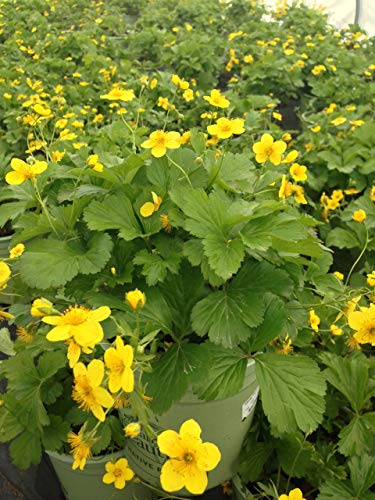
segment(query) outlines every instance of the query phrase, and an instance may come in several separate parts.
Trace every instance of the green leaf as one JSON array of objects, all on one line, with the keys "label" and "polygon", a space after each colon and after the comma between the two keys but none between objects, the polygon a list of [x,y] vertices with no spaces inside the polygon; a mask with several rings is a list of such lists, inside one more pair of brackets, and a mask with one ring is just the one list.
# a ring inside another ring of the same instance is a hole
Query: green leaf
[{"label": "green leaf", "polygon": [[281,333],[287,318],[287,315],[284,303],[280,298],[270,293],[265,293],[264,298],[265,309],[263,322],[254,329],[252,333],[252,337],[247,345],[250,351],[260,351],[270,342]]},{"label": "green leaf", "polygon": [[15,437],[25,429],[18,420],[17,416],[13,414],[3,405],[0,409],[0,442],[5,442],[9,441]]},{"label": "green leaf", "polygon": [[326,241],[326,245],[330,247],[334,246],[340,248],[354,248],[359,246],[359,242],[355,234],[348,230],[344,229],[340,227],[336,227],[329,232]]},{"label": "green leaf", "polygon": [[3,227],[8,220],[12,220],[16,218],[16,217],[24,212],[27,206],[27,202],[19,201],[17,202],[13,202],[2,204],[1,203],[0,222],[0,227]]},{"label": "green leaf", "polygon": [[135,216],[131,202],[124,193],[118,193],[104,199],[103,201],[93,201],[84,211],[84,218],[91,230],[95,230],[102,231],[110,229],[119,229],[119,236],[123,238],[127,241],[134,239],[142,235],[142,230]]},{"label": "green leaf", "polygon": [[283,470],[288,476],[301,478],[304,477],[308,477],[309,470],[313,469],[314,463],[314,456],[316,453],[313,445],[307,441],[302,434],[298,432],[298,433],[291,434],[277,441],[277,454],[279,462]]},{"label": "green leaf", "polygon": [[111,427],[108,419],[112,417],[107,417],[105,421],[99,424],[96,434],[96,436],[98,439],[92,447],[92,451],[95,456],[107,448],[111,441]]},{"label": "green leaf", "polygon": [[355,494],[352,489],[350,481],[347,480],[338,482],[337,480],[330,480],[321,485],[320,492],[316,499],[317,500],[366,500],[363,498],[359,499]]},{"label": "green leaf", "polygon": [[241,451],[239,470],[239,473],[242,479],[246,482],[254,482],[260,479],[263,468],[267,461],[273,450],[272,444],[270,443],[257,442],[256,438],[251,439],[247,436],[246,448]]},{"label": "green leaf", "polygon": [[45,380],[51,377],[56,374],[58,370],[66,366],[66,357],[62,351],[58,351],[56,352],[46,352],[42,354],[38,360],[37,370],[41,380]]},{"label": "green leaf", "polygon": [[236,394],[240,391],[243,386],[246,370],[248,360],[240,350],[229,350],[209,343],[205,345],[208,347],[209,360],[207,368],[208,372],[207,376],[194,382],[193,387],[194,391],[200,399],[208,400],[221,399],[227,398]]},{"label": "green leaf", "polygon": [[15,353],[12,340],[11,341],[10,333],[9,329],[4,327],[0,329],[0,351],[8,356],[13,356]]},{"label": "green leaf", "polygon": [[204,152],[206,145],[206,139],[205,135],[196,128],[192,128],[190,131],[190,142],[195,152],[199,155],[200,155]]},{"label": "green leaf", "polygon": [[83,274],[94,274],[100,271],[106,264],[110,258],[113,245],[111,238],[107,233],[97,233],[88,241],[88,249],[80,249],[80,252],[77,251],[76,257],[79,267],[79,272]]},{"label": "green leaf", "polygon": [[50,415],[50,425],[43,427],[43,432],[41,437],[43,446],[46,450],[53,451],[58,451],[61,447],[66,441],[68,432],[70,431],[70,427],[69,423],[64,421],[60,416],[54,415]]},{"label": "green leaf", "polygon": [[159,282],[163,282],[169,272],[175,274],[179,273],[178,272],[182,256],[178,246],[170,245],[168,240],[168,247],[164,249],[165,245],[161,246],[156,243],[156,248],[151,253],[145,249],[138,252],[133,260],[134,264],[142,266],[142,270],[141,273],[146,277],[146,281],[149,286],[152,286]]},{"label": "green leaf", "polygon": [[153,372],[144,374],[143,380],[147,385],[147,394],[153,397],[153,401],[151,405],[153,411],[157,414],[161,414],[168,410],[174,403],[180,400],[187,390],[191,377],[199,377],[199,373],[205,369],[205,362],[207,358],[207,350],[204,345],[192,344],[174,344],[161,358],[152,364]]},{"label": "green leaf", "polygon": [[245,292],[228,287],[228,289],[211,293],[206,297],[195,305],[192,311],[192,325],[197,334],[201,336],[208,334],[209,339],[216,344],[220,344],[224,347],[233,348],[240,342],[248,339],[251,333],[251,328],[260,324],[262,320],[264,309],[264,304],[261,296],[246,290]]},{"label": "green leaf", "polygon": [[71,280],[79,272],[79,265],[74,253],[66,242],[50,238],[30,243],[27,250],[20,258],[20,269],[21,277],[28,286],[43,289],[60,286]]},{"label": "green leaf", "polygon": [[323,373],[327,381],[343,394],[350,403],[352,407],[356,412],[360,412],[366,404],[367,398],[368,376],[368,365],[364,356],[351,357],[350,359],[346,359],[331,353],[326,352],[319,355],[320,359],[327,367]]},{"label": "green leaf", "polygon": [[21,435],[11,442],[9,449],[10,455],[14,463],[18,468],[22,469],[26,469],[32,465],[36,465],[40,462],[42,454],[41,442],[39,436],[28,431],[24,431]]},{"label": "green leaf", "polygon": [[244,258],[245,254],[244,244],[239,238],[227,239],[221,234],[209,234],[203,241],[204,252],[213,271],[220,277],[227,280],[234,274],[237,272]]},{"label": "green leaf", "polygon": [[358,495],[358,499],[363,494],[375,484],[375,457],[365,454],[361,454],[363,455],[357,457],[353,457],[349,462],[350,476],[354,491]]},{"label": "green leaf", "polygon": [[322,420],[325,407],[324,395],[326,390],[325,381],[316,363],[311,359],[305,356],[289,356],[270,353],[255,356],[256,366],[256,376],[260,387],[263,409],[274,430],[278,434],[295,432],[299,429],[305,432],[312,432]]},{"label": "green leaf", "polygon": [[339,436],[340,440],[338,444],[340,453],[346,456],[360,455],[366,452],[370,452],[374,449],[375,441],[374,432],[375,434],[375,412],[371,412],[363,415],[355,415],[348,425],[341,429]]}]

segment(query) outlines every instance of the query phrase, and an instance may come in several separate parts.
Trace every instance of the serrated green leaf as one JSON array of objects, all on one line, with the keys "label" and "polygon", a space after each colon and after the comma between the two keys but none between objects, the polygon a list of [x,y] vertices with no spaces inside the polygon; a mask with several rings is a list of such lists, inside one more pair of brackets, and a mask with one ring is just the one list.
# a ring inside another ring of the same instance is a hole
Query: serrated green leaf
[{"label": "serrated green leaf", "polygon": [[365,454],[360,455],[362,456],[352,457],[349,462],[350,476],[354,491],[358,496],[358,498],[361,498],[361,495],[365,494],[367,490],[371,488],[375,483],[375,457]]},{"label": "serrated green leaf", "polygon": [[224,347],[233,348],[240,342],[248,339],[251,333],[251,328],[260,324],[263,316],[264,306],[262,297],[246,290],[245,293],[235,289],[228,287],[228,289],[211,293],[195,305],[192,311],[192,325],[197,334],[201,336],[208,334],[209,339],[215,344],[219,344]]},{"label": "serrated green leaf", "polygon": [[30,243],[26,252],[20,257],[20,269],[21,277],[28,286],[43,289],[60,286],[73,278],[79,272],[79,265],[73,250],[70,248],[66,242],[50,238]]},{"label": "serrated green leaf", "polygon": [[355,234],[349,230],[344,229],[340,227],[336,227],[329,232],[326,241],[326,245],[330,247],[334,246],[340,248],[346,248],[351,249],[360,246],[360,243],[357,238]]},{"label": "serrated green leaf", "polygon": [[104,231],[110,229],[119,229],[119,236],[129,241],[142,235],[142,231],[140,225],[135,216],[131,202],[124,193],[118,193],[104,199],[102,202],[94,201],[84,210],[84,218],[91,230]]},{"label": "serrated green leaf", "polygon": [[256,376],[260,387],[263,409],[274,430],[279,434],[295,432],[300,429],[304,432],[312,432],[322,420],[325,407],[324,395],[326,390],[325,380],[316,363],[311,359],[305,356],[288,356],[272,353],[255,355],[256,367]]},{"label": "serrated green leaf", "polygon": [[96,455],[107,448],[111,441],[111,437],[112,433],[111,431],[111,427],[108,421],[109,416],[104,422],[100,423],[96,433],[96,436],[98,439],[92,447],[92,452]]},{"label": "serrated green leaf", "polygon": [[41,380],[45,380],[53,376],[60,369],[67,365],[66,358],[63,352],[58,351],[56,352],[46,352],[42,354],[38,360],[37,370]]},{"label": "serrated green leaf", "polygon": [[[316,500],[359,500],[355,494],[352,488],[350,481],[347,480],[338,482],[337,480],[331,480],[324,483],[320,488],[320,492]],[[362,498],[361,500],[366,500]]]},{"label": "serrated green leaf", "polygon": [[374,449],[375,441],[374,435],[375,429],[375,413],[371,412],[363,415],[355,415],[348,425],[341,429],[339,436],[340,440],[338,444],[340,453],[346,456],[359,455],[363,453],[370,452]]},{"label": "serrated green leaf", "polygon": [[93,274],[98,272],[103,268],[110,258],[113,245],[111,238],[107,233],[97,233],[90,239],[87,246],[88,248],[76,255],[79,267],[79,272],[83,274]]},{"label": "serrated green leaf", "polygon": [[206,145],[206,139],[205,135],[196,128],[192,128],[190,131],[190,142],[195,152],[199,155],[200,155],[204,152]]},{"label": "serrated green leaf", "polygon": [[54,415],[50,415],[50,425],[43,427],[43,432],[41,437],[43,446],[46,450],[53,451],[58,451],[61,447],[66,441],[68,432],[70,431],[70,427],[69,423],[64,421],[60,416]]},{"label": "serrated green leaf", "polygon": [[24,212],[27,206],[27,202],[17,201],[18,202],[13,202],[2,204],[1,203],[0,222],[0,227],[3,227],[8,220],[12,220],[16,218],[16,217]]},{"label": "serrated green leaf", "polygon": [[270,342],[281,333],[282,330],[286,321],[287,315],[284,302],[276,296],[270,293],[266,293],[264,296],[265,309],[263,322],[254,329],[250,340],[247,345],[250,351],[260,351]]},{"label": "serrated green leaf", "polygon": [[246,370],[248,360],[241,351],[230,350],[208,343],[208,356],[207,376],[203,378],[201,376],[193,385],[194,391],[200,399],[207,400],[223,399],[232,396],[240,391],[243,386]]},{"label": "serrated green leaf", "polygon": [[223,235],[216,233],[218,234],[211,234],[203,240],[203,244],[204,252],[208,260],[209,265],[218,276],[226,280],[228,280],[231,276],[237,272],[245,255],[244,245],[241,239],[237,238],[231,239],[226,239]]},{"label": "serrated green leaf", "polygon": [[0,409],[0,442],[5,442],[9,441],[15,437],[25,429],[18,420],[19,419],[4,407],[3,405]]},{"label": "serrated green leaf", "polygon": [[257,442],[256,438],[250,439],[248,436],[246,446],[241,452],[239,469],[238,471],[242,479],[246,482],[254,482],[260,479],[263,468],[272,452],[273,452],[272,444],[270,443]]},{"label": "serrated green leaf", "polygon": [[288,476],[301,478],[309,476],[309,471],[314,465],[314,456],[316,453],[313,445],[307,441],[301,433],[293,433],[277,441],[277,455],[281,466],[283,470]]},{"label": "serrated green leaf", "polygon": [[14,464],[21,469],[26,469],[32,465],[36,465],[40,462],[42,454],[41,442],[39,436],[28,431],[24,431],[21,435],[11,442],[9,449],[10,455],[12,459]]},{"label": "serrated green leaf", "polygon": [[198,377],[200,372],[205,369],[205,361],[207,358],[207,350],[204,345],[192,344],[174,344],[160,359],[153,363],[153,372],[144,374],[143,380],[147,385],[147,394],[153,397],[152,410],[157,414],[161,414],[168,410],[175,402],[179,401],[186,391],[192,377]]},{"label": "serrated green leaf", "polygon": [[247,261],[242,267],[239,273],[233,281],[233,284],[237,290],[247,290],[261,295],[267,292],[286,297],[290,297],[293,291],[293,283],[287,272],[281,270],[266,262]]},{"label": "serrated green leaf", "polygon": [[367,397],[368,375],[368,367],[365,356],[359,356],[346,359],[331,353],[326,352],[319,355],[320,359],[327,367],[323,373],[327,381],[343,394],[350,403],[356,412],[360,412],[366,403]]}]

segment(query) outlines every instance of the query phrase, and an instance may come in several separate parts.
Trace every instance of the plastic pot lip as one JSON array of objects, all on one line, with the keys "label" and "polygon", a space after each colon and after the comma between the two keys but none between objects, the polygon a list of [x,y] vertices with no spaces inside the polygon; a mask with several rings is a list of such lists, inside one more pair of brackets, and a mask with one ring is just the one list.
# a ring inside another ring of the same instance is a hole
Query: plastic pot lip
[{"label": "plastic pot lip", "polygon": [[[118,451],[104,455],[96,457],[92,457],[86,461],[87,466],[91,464],[105,463],[114,458],[118,459],[119,458],[124,457],[124,450],[118,450]],[[46,454],[50,457],[65,463],[72,464],[73,462],[73,458],[71,455],[63,453],[58,453],[53,451],[45,450]]]}]

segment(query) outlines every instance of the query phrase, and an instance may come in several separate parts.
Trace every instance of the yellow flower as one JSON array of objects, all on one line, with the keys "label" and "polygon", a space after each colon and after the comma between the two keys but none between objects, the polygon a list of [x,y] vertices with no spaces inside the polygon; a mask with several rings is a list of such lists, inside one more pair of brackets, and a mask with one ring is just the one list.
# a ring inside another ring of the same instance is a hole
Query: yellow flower
[{"label": "yellow flower", "polygon": [[74,379],[74,386],[72,396],[73,400],[79,403],[79,407],[85,411],[91,411],[96,418],[103,422],[105,419],[105,414],[103,408],[111,408],[114,402],[113,398],[108,391],[100,386],[104,377],[104,363],[98,359],[93,359],[86,368],[82,362],[76,363],[73,369]]},{"label": "yellow flower", "polygon": [[9,255],[10,259],[13,259],[20,256],[24,253],[25,247],[25,245],[21,243],[19,243],[14,247],[10,249]]},{"label": "yellow flower", "polygon": [[333,335],[337,336],[341,336],[343,334],[343,330],[335,325],[336,324],[332,324],[330,327],[330,330]]},{"label": "yellow flower", "polygon": [[304,195],[304,190],[302,186],[296,185],[292,185],[292,190],[295,201],[300,204],[307,204],[307,201]]},{"label": "yellow flower", "polygon": [[70,445],[72,449],[71,453],[73,457],[74,461],[72,467],[73,470],[78,469],[83,470],[85,466],[87,459],[91,457],[91,451],[90,446],[94,443],[84,435],[84,431],[85,425],[79,430],[78,434],[72,433],[74,432],[69,432],[67,436],[67,441]]},{"label": "yellow flower", "polygon": [[331,123],[335,126],[338,126],[346,122],[346,118],[344,117],[338,117],[336,118],[329,123]]},{"label": "yellow flower", "polygon": [[371,201],[375,202],[375,186],[372,186],[370,193],[370,197]]},{"label": "yellow flower", "polygon": [[291,150],[282,161],[281,163],[285,163],[287,164],[292,163],[297,159],[298,155],[299,154],[297,150]]},{"label": "yellow flower", "polygon": [[89,347],[98,343],[103,339],[104,334],[100,322],[105,320],[110,316],[111,312],[110,308],[106,306],[99,307],[98,309],[92,310],[86,308],[82,306],[75,305],[70,307],[60,316],[47,316],[43,317],[42,321],[50,325],[56,325],[53,329],[49,331],[46,338],[51,342],[66,340],[72,338],[78,345]]},{"label": "yellow flower", "polygon": [[333,274],[341,281],[344,279],[344,274],[340,273],[342,272],[335,271]]},{"label": "yellow flower", "polygon": [[162,228],[168,233],[171,233],[172,229],[172,227],[170,223],[170,220],[167,214],[161,214],[159,218],[162,224]]},{"label": "yellow flower", "polygon": [[337,104],[333,103],[331,103],[325,111],[326,114],[332,114],[335,109],[337,108]]},{"label": "yellow flower", "polygon": [[52,154],[52,160],[55,162],[57,162],[61,161],[65,154],[65,151],[53,151]]},{"label": "yellow flower", "polygon": [[147,202],[142,205],[140,209],[140,213],[142,217],[146,218],[151,216],[152,214],[158,210],[162,202],[162,198],[158,196],[155,192],[151,192],[153,200],[153,202]]},{"label": "yellow flower", "polygon": [[77,135],[74,133],[69,131],[69,129],[65,129],[61,131],[59,135],[59,139],[63,141],[64,140],[68,141],[73,140],[77,138]]},{"label": "yellow flower", "polygon": [[170,458],[162,465],[160,480],[163,489],[168,492],[175,492],[185,487],[191,494],[201,494],[205,491],[208,482],[207,473],[215,468],[221,459],[221,455],[217,446],[210,442],[203,443],[200,437],[201,429],[197,422],[191,419],[182,424],[178,433],[173,430],[167,430],[161,433],[156,440],[161,453],[167,454]]},{"label": "yellow flower", "polygon": [[114,88],[111,90],[106,94],[100,96],[101,99],[106,99],[112,101],[120,100],[126,102],[131,100],[135,98],[134,91],[131,89],[126,89]]},{"label": "yellow flower", "polygon": [[186,101],[187,102],[191,102],[189,101],[194,100],[194,91],[192,89],[188,89],[183,92],[183,96]]},{"label": "yellow flower", "polygon": [[285,338],[285,339],[281,341],[282,345],[281,347],[277,348],[277,352],[281,354],[286,355],[293,351],[292,341],[291,340],[288,333]]},{"label": "yellow flower", "polygon": [[220,90],[214,89],[210,92],[210,96],[205,95],[203,98],[213,106],[221,108],[228,108],[230,104],[230,102],[221,94]]},{"label": "yellow flower", "polygon": [[250,55],[245,55],[243,59],[243,60],[245,63],[250,64],[254,62],[254,60],[253,56],[249,54]]},{"label": "yellow flower", "polygon": [[353,120],[349,122],[353,127],[358,127],[362,126],[365,122],[362,120]]},{"label": "yellow flower", "polygon": [[52,115],[51,109],[44,103],[38,103],[33,106],[33,110],[38,114],[44,117],[51,117]]},{"label": "yellow flower", "polygon": [[126,436],[129,437],[135,437],[139,435],[141,431],[141,425],[137,422],[132,422],[125,426],[124,431]]},{"label": "yellow flower", "polygon": [[179,143],[180,135],[178,132],[166,132],[162,130],[156,130],[150,134],[149,140],[144,141],[141,145],[142,147],[147,149],[151,148],[151,154],[155,157],[161,157],[165,155],[168,149],[176,149],[180,147],[180,141]]},{"label": "yellow flower", "polygon": [[56,122],[55,127],[60,129],[64,129],[66,126],[68,122],[69,121],[65,118],[61,118],[63,119],[60,119]]},{"label": "yellow flower", "polygon": [[133,362],[134,356],[133,348],[129,345],[125,345],[121,337],[117,336],[115,342],[116,348],[110,347],[105,351],[104,356],[105,365],[109,370],[108,374],[109,378],[108,385],[109,389],[112,393],[116,393],[121,389],[128,393],[132,392],[134,389],[134,375],[131,367]]},{"label": "yellow flower", "polygon": [[297,182],[300,181],[302,182],[307,180],[307,167],[303,165],[299,165],[298,163],[293,163],[290,168],[289,170],[293,180]]},{"label": "yellow flower", "polygon": [[282,116],[281,114],[277,112],[273,112],[272,115],[272,117],[278,121],[282,121]]},{"label": "yellow flower", "polygon": [[355,211],[352,217],[353,220],[359,222],[364,222],[367,216],[365,211],[362,209],[358,209],[360,210]]},{"label": "yellow flower", "polygon": [[316,332],[318,332],[319,328],[318,329],[320,322],[320,318],[316,315],[314,310],[312,308],[309,313],[309,319],[311,328]]},{"label": "yellow flower", "polygon": [[12,172],[8,172],[5,177],[6,182],[11,185],[16,185],[21,184],[28,179],[34,178],[38,175],[45,171],[47,167],[47,163],[44,161],[35,160],[34,164],[30,165],[22,160],[14,157],[11,161],[11,167],[13,170]]},{"label": "yellow flower", "polygon": [[278,500],[305,500],[303,497],[302,491],[298,488],[294,489],[289,492],[289,495],[285,494],[282,494],[279,498]]},{"label": "yellow flower", "polygon": [[360,311],[354,311],[349,313],[348,318],[348,324],[352,329],[357,330],[354,336],[355,340],[359,342],[360,344],[369,343],[373,346],[375,346],[375,305],[371,303],[369,307],[360,307]]},{"label": "yellow flower", "polygon": [[150,89],[152,90],[156,87],[158,80],[155,78],[153,78],[150,83]]},{"label": "yellow flower", "polygon": [[121,458],[114,463],[112,462],[107,462],[105,465],[106,473],[102,479],[105,484],[109,484],[114,483],[115,489],[122,489],[125,487],[126,481],[130,481],[134,477],[134,473],[129,467],[128,461],[124,458]]},{"label": "yellow flower", "polygon": [[276,166],[281,163],[281,156],[285,151],[287,146],[284,141],[274,141],[273,137],[267,133],[262,135],[261,140],[253,145],[252,149],[256,156],[256,161],[259,163],[263,163],[269,159],[272,164]]},{"label": "yellow flower", "polygon": [[175,86],[182,90],[185,90],[189,88],[189,83],[182,78],[182,80],[178,75],[174,74],[171,78],[172,81]]},{"label": "yellow flower", "polygon": [[48,300],[44,298],[39,298],[41,299],[35,299],[32,304],[30,312],[31,316],[38,317],[43,317],[49,315],[53,312],[53,303]]},{"label": "yellow flower", "polygon": [[370,287],[374,287],[375,285],[375,270],[368,274],[367,275],[367,283]]},{"label": "yellow flower", "polygon": [[311,71],[314,76],[316,76],[323,72],[325,72],[327,71],[325,66],[321,64],[320,65],[316,65]]},{"label": "yellow flower", "polygon": [[216,136],[220,139],[226,139],[230,137],[234,134],[238,135],[245,132],[244,125],[244,120],[239,118],[235,119],[228,119],[224,117],[220,117],[216,122],[216,124],[207,126],[207,130],[211,136]]},{"label": "yellow flower", "polygon": [[20,327],[18,327],[16,331],[17,338],[23,342],[27,344],[31,344],[33,342],[34,338],[34,332],[26,328]]},{"label": "yellow flower", "polygon": [[130,304],[131,307],[135,310],[144,306],[146,301],[146,298],[144,293],[137,289],[135,289],[135,290],[127,292],[125,296],[126,301]]},{"label": "yellow flower", "polygon": [[319,125],[312,127],[311,130],[313,133],[317,133],[320,132],[321,128],[321,126]]},{"label": "yellow flower", "polygon": [[4,262],[0,262],[0,290],[6,288],[7,285],[6,284],[9,279],[11,275],[11,270],[9,266]]},{"label": "yellow flower", "polygon": [[291,183],[286,179],[286,175],[283,175],[282,178],[281,184],[278,195],[279,197],[285,200],[285,198],[292,195],[293,191],[293,187]]},{"label": "yellow flower", "polygon": [[[282,137],[282,140],[286,142],[290,142],[292,139],[292,137],[290,133],[284,133]],[[297,155],[298,157],[298,153],[297,151]]]}]

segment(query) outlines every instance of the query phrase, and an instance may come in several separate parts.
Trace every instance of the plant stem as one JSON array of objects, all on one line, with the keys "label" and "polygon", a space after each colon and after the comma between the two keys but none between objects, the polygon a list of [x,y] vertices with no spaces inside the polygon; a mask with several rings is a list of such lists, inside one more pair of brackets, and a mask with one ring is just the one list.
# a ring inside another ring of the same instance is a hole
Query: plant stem
[{"label": "plant stem", "polygon": [[368,231],[366,225],[364,225],[366,236],[366,238],[364,246],[361,252],[356,260],[352,266],[348,274],[347,278],[345,282],[345,286],[348,285],[350,278],[356,266],[359,262],[366,250],[369,242]]},{"label": "plant stem", "polygon": [[169,155],[166,155],[168,160],[177,168],[179,169],[188,182],[191,187],[193,187],[191,183],[190,179],[188,175],[182,167],[173,160],[171,159]]},{"label": "plant stem", "polygon": [[45,204],[42,199],[37,186],[37,182],[36,177],[32,178],[34,190],[36,197],[42,208],[53,231],[58,238],[60,236],[59,235],[52,221],[51,217]]}]

